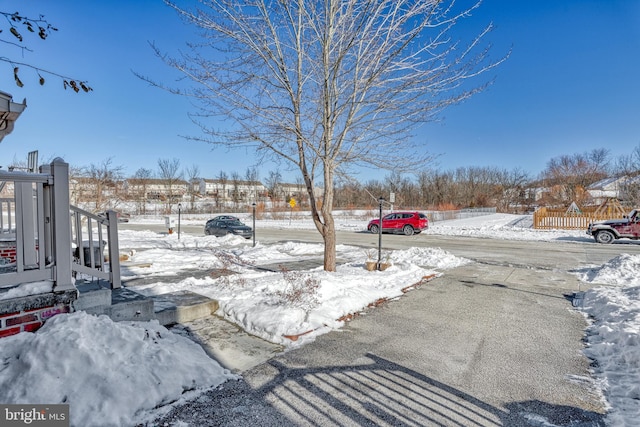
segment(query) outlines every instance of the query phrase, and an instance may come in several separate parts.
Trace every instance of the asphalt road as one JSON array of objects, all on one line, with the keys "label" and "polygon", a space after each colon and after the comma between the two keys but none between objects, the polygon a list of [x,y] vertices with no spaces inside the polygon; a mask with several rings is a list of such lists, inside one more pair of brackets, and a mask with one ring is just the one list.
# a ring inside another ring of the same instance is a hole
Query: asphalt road
[{"label": "asphalt road", "polygon": [[[384,234],[382,241],[383,249],[405,249],[411,247],[439,247],[456,255],[482,263],[489,263],[501,265],[520,265],[529,268],[554,269],[571,270],[604,263],[622,253],[640,254],[640,241],[622,240],[609,245],[596,244],[586,233],[582,241],[569,240],[552,242],[522,241],[437,235],[426,232],[411,236]],[[275,229],[266,228],[256,230],[256,240],[266,244],[285,240],[312,243],[322,243],[322,238],[316,230]],[[337,231],[337,243],[373,248],[378,248],[378,236],[367,232],[353,232]],[[155,225],[128,223],[122,223],[118,226],[123,229],[166,231],[164,225]],[[181,232],[194,235],[203,235],[203,226],[181,225]]]},{"label": "asphalt road", "polygon": [[[640,244],[599,245],[586,238],[584,242],[537,242],[451,237],[423,234],[416,236],[384,236],[383,246],[390,249],[411,246],[440,247],[476,262],[452,270],[400,299],[369,310],[338,330],[322,336],[304,347],[287,352],[243,373],[243,380],[229,383],[173,410],[154,425],[172,425],[178,421],[200,426],[335,425],[444,426],[601,426],[605,410],[588,371],[589,362],[582,353],[585,318],[572,305],[574,293],[585,288],[571,272],[605,262],[621,253],[640,253]],[[312,242],[320,240],[315,231],[263,230],[257,234],[261,242],[285,239]],[[338,243],[377,246],[377,237],[366,233],[338,233]]]}]

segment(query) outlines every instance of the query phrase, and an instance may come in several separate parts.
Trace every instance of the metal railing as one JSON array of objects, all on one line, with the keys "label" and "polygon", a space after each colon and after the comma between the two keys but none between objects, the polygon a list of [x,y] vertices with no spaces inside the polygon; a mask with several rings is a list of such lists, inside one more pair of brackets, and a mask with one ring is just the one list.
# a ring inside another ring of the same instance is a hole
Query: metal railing
[{"label": "metal railing", "polygon": [[[48,173],[0,172],[0,181],[12,184],[12,189],[5,185],[5,190],[12,193],[13,197],[6,197],[2,199],[2,210],[0,214],[2,218],[2,224],[0,238],[4,253],[8,250],[13,252],[8,262],[3,262],[0,278],[0,286],[50,280],[56,283],[56,272],[53,266],[51,252],[53,241],[50,226],[47,220],[51,215],[45,200],[51,201],[54,197],[51,193],[54,177]],[[61,291],[74,286],[70,280],[64,286],[61,282]]]},{"label": "metal railing", "polygon": [[439,221],[470,218],[487,215],[495,214],[497,210],[495,207],[487,207],[485,208],[467,208],[459,210],[437,211],[425,211],[430,221],[434,222]]},{"label": "metal railing", "polygon": [[[71,206],[71,235],[74,261],[71,268],[75,274],[79,273],[109,281],[112,289],[121,287],[119,251],[117,232],[117,211],[108,210],[105,216],[93,214],[77,207]],[[104,254],[106,248],[108,252],[108,264],[105,263]]]},{"label": "metal railing", "polygon": [[[69,165],[57,157],[51,164],[40,167],[39,173],[0,171],[0,181],[3,185],[3,196],[0,200],[0,275],[0,287],[12,287],[40,281],[52,281],[52,292],[62,292],[75,289],[73,276],[80,273],[108,280],[113,288],[121,286],[118,248],[116,212],[110,211],[102,218],[69,205]],[[109,272],[102,256],[106,244],[109,252]],[[85,243],[89,249],[87,258],[84,249]],[[97,233],[94,239],[94,227]]]},{"label": "metal railing", "polygon": [[7,237],[15,236],[15,206],[13,198],[0,198],[0,237]]}]

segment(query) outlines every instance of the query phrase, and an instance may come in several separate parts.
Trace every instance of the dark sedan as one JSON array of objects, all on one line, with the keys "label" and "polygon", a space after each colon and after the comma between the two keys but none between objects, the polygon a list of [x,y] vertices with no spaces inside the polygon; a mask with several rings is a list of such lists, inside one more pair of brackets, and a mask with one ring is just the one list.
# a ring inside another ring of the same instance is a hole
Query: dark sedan
[{"label": "dark sedan", "polygon": [[204,231],[205,235],[213,235],[219,237],[229,234],[237,235],[248,239],[252,237],[252,228],[246,225],[237,219],[215,219],[207,221]]}]

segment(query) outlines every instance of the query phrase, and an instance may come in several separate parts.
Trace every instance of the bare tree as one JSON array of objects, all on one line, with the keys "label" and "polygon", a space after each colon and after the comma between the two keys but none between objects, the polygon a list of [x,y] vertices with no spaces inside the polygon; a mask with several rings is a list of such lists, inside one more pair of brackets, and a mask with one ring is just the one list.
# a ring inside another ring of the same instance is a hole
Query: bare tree
[{"label": "bare tree", "polygon": [[240,175],[237,171],[231,172],[232,195],[232,199],[233,205],[235,210],[237,210],[238,204],[241,198],[240,189],[241,179]]},{"label": "bare tree", "polygon": [[609,163],[609,150],[602,148],[592,150],[589,152],[570,155],[564,155],[553,158],[548,162],[545,171],[543,171],[543,176],[549,186],[554,190],[550,192],[551,203],[567,206],[573,202],[582,203],[588,202],[589,196],[586,190],[588,186],[608,175]]},{"label": "bare tree", "polygon": [[158,165],[159,171],[158,176],[163,182],[166,192],[167,202],[166,200],[167,208],[167,213],[171,212],[172,205],[177,197],[175,193],[175,188],[178,183],[183,180],[183,175],[180,171],[180,160],[176,158],[171,159],[158,159]]},{"label": "bare tree", "polygon": [[416,173],[417,186],[417,190],[419,194],[420,200],[420,204],[425,207],[429,205],[429,192],[430,188],[429,188],[431,180],[429,172],[425,170]]},{"label": "bare tree", "polygon": [[369,197],[367,201],[367,207],[378,207],[378,198],[382,196],[379,195],[385,194],[388,190],[388,187],[383,183],[377,180],[370,180],[365,183],[363,188],[365,192]]},{"label": "bare tree", "polygon": [[218,194],[216,197],[216,203],[219,208],[220,202],[222,202],[223,209],[225,207],[225,203],[227,196],[227,189],[226,189],[228,182],[229,177],[227,173],[221,170],[218,176],[218,180],[220,183],[222,187],[222,195]]},{"label": "bare tree", "polygon": [[334,205],[345,209],[353,209],[357,207],[364,207],[371,203],[370,196],[365,192],[362,184],[358,181],[352,178],[344,177],[340,177],[339,182],[336,186]]},{"label": "bare tree", "polygon": [[196,187],[200,179],[200,168],[194,164],[186,169],[186,173],[188,180],[188,190],[190,201],[190,208],[192,211],[195,209],[195,205]]},{"label": "bare tree", "polygon": [[130,187],[133,191],[139,207],[138,211],[145,216],[146,212],[147,197],[148,191],[148,187],[153,177],[153,171],[149,169],[143,168],[139,168],[135,173],[132,180],[131,179]]},{"label": "bare tree", "polygon": [[[11,13],[0,11],[0,15],[4,16],[6,23],[5,28],[9,27],[9,32],[14,38],[8,39],[0,37],[0,41],[4,45],[8,45],[13,47],[20,52],[21,56],[24,57],[25,52],[34,52],[25,45],[23,34],[37,34],[40,39],[45,40],[53,32],[58,31],[58,29],[50,24],[43,15],[39,15],[37,19],[24,16],[17,12]],[[31,64],[0,56],[0,61],[9,63],[13,68],[13,75],[15,83],[19,87],[25,86],[20,77],[20,67],[26,67],[35,71],[38,76],[39,85],[45,85],[45,79],[42,74],[48,74],[62,79],[64,89],[70,88],[77,93],[81,91],[88,92],[93,90],[86,81],[82,81],[40,68]],[[0,33],[3,33],[2,28],[0,28]]]},{"label": "bare tree", "polygon": [[265,181],[268,193],[273,205],[275,206],[280,196],[280,190],[282,182],[282,176],[279,171],[270,171]]},{"label": "bare tree", "polygon": [[425,205],[433,208],[437,208],[445,206],[450,207],[457,203],[458,186],[454,178],[454,173],[450,171],[441,172],[436,170],[422,173],[419,176],[419,186],[424,199]]},{"label": "bare tree", "polygon": [[481,207],[494,206],[502,195],[501,180],[501,171],[494,167],[482,167],[472,166],[455,169],[455,177],[460,197],[457,202],[460,206],[469,207]]},{"label": "bare tree", "polygon": [[114,205],[117,201],[117,184],[122,176],[123,167],[113,165],[111,157],[98,164],[91,164],[85,169],[84,174],[88,185],[86,186],[92,189],[91,194],[93,198],[94,212],[102,211],[108,207],[115,207]]},{"label": "bare tree", "polygon": [[304,181],[301,176],[296,176],[295,179],[296,188],[292,197],[296,199],[297,206],[300,207],[307,206],[306,199],[306,192],[304,191],[305,187]]},{"label": "bare tree", "polygon": [[252,187],[252,194],[249,196],[253,203],[256,203],[258,200],[257,190],[257,186],[259,182],[259,170],[255,167],[251,167],[246,169],[245,176],[246,180],[249,182]]},{"label": "bare tree", "polygon": [[415,201],[411,190],[412,184],[408,178],[397,172],[391,172],[385,179],[386,191],[377,197],[381,196],[388,200],[389,200],[390,194],[393,192],[395,201],[392,206],[398,205],[396,206],[410,207]]},{"label": "bare tree", "polygon": [[[198,9],[186,10],[166,0],[187,22],[203,30],[204,42],[191,45],[192,50],[177,58],[166,56],[155,46],[156,52],[166,63],[184,73],[194,84],[189,88],[165,88],[198,101],[201,112],[194,117],[207,136],[191,138],[229,146],[245,144],[258,147],[259,152],[283,160],[299,170],[309,196],[312,218],[324,241],[324,269],[334,272],[336,264],[336,240],[333,213],[335,177],[353,167],[362,165],[388,169],[409,170],[430,160],[432,156],[410,136],[416,127],[435,118],[445,107],[458,103],[484,88],[486,84],[472,85],[469,81],[506,59],[491,60],[481,40],[492,29],[489,25],[465,45],[456,41],[450,30],[474,9],[458,9],[453,1],[429,0],[336,0],[310,1],[230,0],[201,1]],[[218,115],[234,125],[220,130],[205,121]],[[313,187],[319,177],[323,191],[320,204]],[[155,85],[165,87],[144,76],[138,76]]]},{"label": "bare tree", "polygon": [[528,173],[518,168],[516,168],[510,171],[504,170],[498,172],[497,181],[499,193],[496,202],[497,209],[501,212],[510,212],[517,213],[521,211],[528,212],[533,201],[528,198],[525,190],[531,179]]},{"label": "bare tree", "polygon": [[617,176],[623,178],[623,182],[620,187],[620,192],[625,201],[636,207],[640,205],[640,145],[637,145],[630,154],[621,156],[617,160],[615,171]]}]

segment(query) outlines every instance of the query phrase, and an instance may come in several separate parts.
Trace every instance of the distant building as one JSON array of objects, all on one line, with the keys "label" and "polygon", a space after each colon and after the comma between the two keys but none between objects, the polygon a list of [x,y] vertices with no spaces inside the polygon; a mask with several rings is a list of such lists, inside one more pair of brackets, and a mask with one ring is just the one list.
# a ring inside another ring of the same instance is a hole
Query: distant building
[{"label": "distant building", "polygon": [[[90,202],[95,202],[98,194],[100,200],[117,199],[121,201],[134,201],[142,212],[146,203],[163,202],[176,203],[185,201],[214,204],[218,206],[232,206],[237,207],[243,204],[289,202],[293,197],[300,206],[308,205],[308,195],[304,184],[280,183],[273,190],[273,194],[259,181],[252,181],[232,179],[223,180],[202,178],[190,181],[176,180],[171,181],[157,178],[129,178],[122,180],[103,182],[87,177],[73,177],[70,181],[70,194],[72,204],[80,204]],[[321,190],[316,188],[316,197],[321,198]]]},{"label": "distant building", "polygon": [[260,181],[251,181],[228,179],[229,180],[211,179],[206,179],[202,178],[196,183],[197,187],[193,190],[205,198],[213,198],[219,203],[223,204],[228,202],[245,203],[263,201],[268,197],[267,190]]},{"label": "distant building", "polygon": [[637,190],[640,185],[640,175],[633,177],[627,176],[606,178],[595,183],[589,186],[587,189],[595,204],[600,204],[609,199],[613,198],[624,201],[626,200],[633,199],[633,194],[637,193]]},{"label": "distant building", "polygon": [[[272,202],[282,201],[286,202],[293,198],[299,202],[309,199],[305,184],[287,183],[280,183],[273,189],[273,195],[262,183],[258,181],[207,179],[200,179],[194,186],[194,191],[204,198],[213,198],[217,203],[224,204],[231,202],[235,203]],[[321,195],[320,191],[316,189],[316,196]]]},{"label": "distant building", "polygon": [[183,180],[176,180],[172,181],[168,180],[153,178],[146,178],[142,179],[134,178],[128,178],[125,185],[127,194],[131,197],[136,197],[148,200],[159,200],[166,201],[171,197],[175,201],[179,201],[189,192],[190,186],[188,182]]}]

